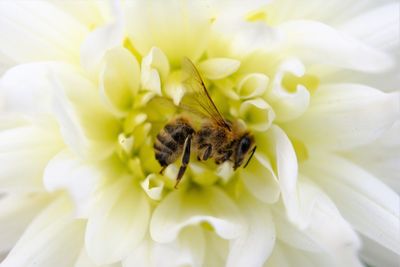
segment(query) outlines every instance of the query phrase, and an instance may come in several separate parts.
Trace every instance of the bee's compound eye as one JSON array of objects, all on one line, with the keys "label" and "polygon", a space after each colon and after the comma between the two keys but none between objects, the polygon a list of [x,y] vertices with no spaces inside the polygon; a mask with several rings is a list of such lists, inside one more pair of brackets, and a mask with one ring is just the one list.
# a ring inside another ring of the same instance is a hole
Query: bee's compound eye
[{"label": "bee's compound eye", "polygon": [[245,153],[249,150],[251,143],[250,139],[248,138],[250,137],[245,136],[245,137],[241,139],[239,146],[239,149],[241,153]]}]

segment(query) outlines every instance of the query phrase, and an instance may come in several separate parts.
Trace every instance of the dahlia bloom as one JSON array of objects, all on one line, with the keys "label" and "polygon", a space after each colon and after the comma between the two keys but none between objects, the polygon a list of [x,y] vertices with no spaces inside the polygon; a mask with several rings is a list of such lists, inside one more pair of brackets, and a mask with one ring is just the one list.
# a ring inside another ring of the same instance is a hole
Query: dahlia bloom
[{"label": "dahlia bloom", "polygon": [[[81,267],[92,266],[344,266],[396,266],[400,250],[399,201],[400,141],[399,44],[398,39],[399,3],[395,1],[295,1],[291,0],[273,1],[177,1],[4,1],[0,2],[0,180],[0,251],[3,255],[2,267],[51,266]],[[183,57],[189,57],[198,68],[215,103],[224,117],[239,121],[254,134],[258,149],[248,167],[234,170],[229,162],[217,166],[211,161],[199,162],[193,157],[178,189],[173,189],[180,161],[169,166],[161,176],[153,147],[156,135],[167,122],[178,115],[175,109],[156,101],[164,98],[178,106],[186,91],[181,79]]]}]

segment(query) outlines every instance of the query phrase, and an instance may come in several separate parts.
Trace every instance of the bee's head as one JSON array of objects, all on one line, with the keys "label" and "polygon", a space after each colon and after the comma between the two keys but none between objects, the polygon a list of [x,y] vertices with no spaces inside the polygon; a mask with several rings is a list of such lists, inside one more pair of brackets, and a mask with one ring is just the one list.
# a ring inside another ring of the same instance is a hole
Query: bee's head
[{"label": "bee's head", "polygon": [[247,132],[240,137],[236,143],[236,144],[233,161],[234,159],[234,167],[233,167],[235,170],[242,165],[245,159],[247,158],[247,160],[244,167],[246,167],[254,153],[256,149],[255,141],[254,136]]}]

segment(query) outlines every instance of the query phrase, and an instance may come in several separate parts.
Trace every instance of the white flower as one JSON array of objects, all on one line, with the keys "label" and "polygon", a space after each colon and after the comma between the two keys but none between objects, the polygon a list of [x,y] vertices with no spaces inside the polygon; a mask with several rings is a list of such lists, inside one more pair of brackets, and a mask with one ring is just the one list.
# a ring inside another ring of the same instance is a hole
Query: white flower
[{"label": "white flower", "polygon": [[[0,251],[5,257],[1,267],[47,266],[333,266],[395,266],[400,252],[399,221],[400,111],[398,43],[398,3],[391,1],[279,1],[170,1],[13,1],[0,2],[0,70],[2,74],[0,82]],[[183,56],[192,59],[203,76],[213,99],[224,116],[243,122],[255,135],[257,152],[247,168],[233,171],[229,164],[200,163],[192,160],[178,190],[173,189],[179,163],[170,165],[162,176],[152,148],[158,130],[176,115],[175,110],[156,101],[160,96],[177,104],[186,92],[181,80],[181,64]]]}]

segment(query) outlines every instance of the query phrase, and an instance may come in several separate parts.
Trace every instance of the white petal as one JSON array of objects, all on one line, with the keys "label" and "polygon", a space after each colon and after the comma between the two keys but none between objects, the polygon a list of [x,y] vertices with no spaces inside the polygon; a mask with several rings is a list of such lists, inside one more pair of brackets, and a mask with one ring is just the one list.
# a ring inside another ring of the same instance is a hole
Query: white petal
[{"label": "white petal", "polygon": [[148,55],[143,58],[141,65],[141,71],[142,69],[141,78],[141,83],[143,88],[155,93],[156,94],[161,95],[161,88],[163,84],[166,80],[169,73],[170,68],[169,64],[168,59],[161,49],[156,47],[152,47]]},{"label": "white petal", "polygon": [[55,2],[51,2],[51,4],[66,12],[73,17],[83,25],[89,27],[93,27],[93,25],[99,25],[104,23],[104,16],[101,12],[98,2],[86,1],[57,1]]},{"label": "white petal", "polygon": [[89,80],[82,76],[74,70],[62,71],[52,73],[50,77],[54,90],[52,107],[60,125],[61,131],[65,141],[75,153],[84,157],[89,157],[102,158],[111,154],[115,148],[119,131],[119,124],[116,118],[113,117],[102,104],[96,88]]},{"label": "white petal", "polygon": [[400,121],[397,121],[394,125],[383,134],[375,141],[365,146],[350,150],[345,156],[350,159],[377,177],[388,185],[400,195],[400,181],[399,177],[400,169]]},{"label": "white petal", "polygon": [[142,190],[135,186],[131,185],[129,177],[119,177],[117,182],[112,185],[108,185],[105,189],[101,190],[98,200],[94,206],[93,214],[89,216],[85,237],[85,243],[88,254],[96,264],[107,264],[119,261],[126,257],[132,249],[142,241],[147,231],[150,208],[149,203]]},{"label": "white petal", "polygon": [[366,237],[363,237],[362,240],[363,244],[363,248],[361,252],[361,258],[370,266],[377,266],[394,267],[398,267],[399,259],[399,255],[389,250],[377,243],[373,241]]},{"label": "white petal", "polygon": [[264,6],[269,1],[261,0],[249,0],[244,2],[240,0],[212,0],[208,2],[211,3],[212,7],[215,8],[219,19],[243,19],[246,15],[252,11],[258,10]]},{"label": "white petal", "polygon": [[[213,27],[215,34],[213,40],[214,45],[209,47],[209,53],[212,55],[228,55],[236,57],[243,58],[255,52],[266,52],[271,51],[277,47],[281,38],[280,34],[274,28],[270,27],[263,22],[258,21],[256,22],[249,22],[245,21],[241,18],[240,20],[234,19],[235,20],[229,19],[226,20],[222,19],[218,19]],[[222,41],[227,40],[225,43]],[[226,5],[230,7],[230,4]]]},{"label": "white petal", "polygon": [[48,2],[23,2],[1,1],[0,6],[0,34],[2,37],[2,41],[0,45],[0,53],[3,53],[18,63],[41,60],[64,60],[74,62],[78,62],[79,58],[77,51],[82,40],[89,30],[67,13]]},{"label": "white petal", "polygon": [[286,36],[287,49],[289,55],[298,56],[307,63],[318,64],[324,64],[331,65],[343,68],[352,69],[369,72],[376,72],[386,70],[392,66],[393,62],[392,58],[384,53],[366,45],[358,40],[339,32],[324,24],[313,21],[300,20],[287,22],[278,26],[278,29],[282,31]]},{"label": "white petal", "polygon": [[248,229],[239,237],[231,241],[230,249],[227,260],[226,266],[232,267],[237,266],[262,266],[272,251],[275,243],[275,229],[268,206],[260,203],[250,196],[244,196],[238,200],[239,206],[248,223]]},{"label": "white petal", "polygon": [[257,98],[255,99],[247,100],[241,103],[239,110],[239,115],[246,123],[249,128],[254,130],[263,132],[270,128],[272,123],[275,118],[275,113],[271,107],[266,101],[261,98]]},{"label": "white petal", "polygon": [[199,226],[185,228],[176,240],[170,243],[163,244],[155,242],[149,237],[138,247],[133,251],[123,263],[123,267],[138,267],[157,266],[164,267],[187,266],[196,266],[198,267],[203,266],[204,254],[205,249],[204,230]]},{"label": "white petal", "polygon": [[400,238],[398,234],[400,230],[399,219],[399,206],[400,200],[398,195],[376,178],[350,162],[336,156],[315,152],[304,165],[304,172],[322,187],[326,192],[335,202],[340,211],[356,230],[385,247],[395,252],[400,254]]},{"label": "white petal", "polygon": [[40,214],[32,223],[12,250],[7,257],[1,264],[5,267],[37,267],[58,266],[69,267],[73,265],[78,255],[83,243],[83,237],[85,222],[78,220],[71,220],[69,203],[64,198],[60,197]]},{"label": "white petal", "polygon": [[6,253],[11,250],[26,228],[33,219],[47,204],[49,199],[43,194],[38,194],[34,195],[8,195],[0,197],[0,234],[1,238],[0,243],[0,253]]},{"label": "white petal", "polygon": [[294,136],[307,143],[314,144],[332,149],[348,149],[371,142],[392,125],[400,117],[400,94],[396,93],[384,93],[372,88],[366,86],[354,84],[334,84],[321,87],[314,94],[310,106],[304,115],[298,119],[287,124],[285,128],[289,134]]},{"label": "white petal", "polygon": [[[333,256],[332,260],[336,262],[338,266],[361,266],[358,257],[357,251],[360,247],[360,242],[357,235],[352,228],[352,227],[341,215],[331,200],[319,189],[314,184],[304,181],[299,183],[300,204],[302,211],[309,211],[310,223],[306,230],[308,235],[325,250],[332,254]],[[310,193],[311,190],[316,192]]]},{"label": "white petal", "polygon": [[46,77],[48,73],[47,64],[35,63],[27,64],[19,65],[7,71],[2,77],[0,81],[0,91],[2,102],[2,109],[11,112],[22,112],[26,114],[32,114],[46,112],[50,111],[50,99],[51,97]]},{"label": "white petal", "polygon": [[198,65],[199,70],[204,77],[208,79],[215,80],[221,79],[227,77],[232,74],[236,72],[240,66],[240,61],[238,60],[227,58],[212,58],[202,62]]},{"label": "white petal", "polygon": [[137,50],[142,56],[147,54],[154,45],[159,48],[167,55],[172,66],[179,66],[184,56],[191,58],[194,61],[198,60],[207,47],[210,33],[211,20],[210,7],[208,3],[201,1],[186,2],[184,3],[178,0],[167,2],[153,2],[129,1],[125,4],[126,18],[127,22],[126,26],[128,35]]},{"label": "white petal", "polygon": [[84,218],[88,216],[88,210],[93,193],[99,185],[102,174],[97,166],[92,164],[83,162],[68,150],[63,150],[54,157],[48,164],[45,169],[43,179],[45,187],[49,192],[53,192],[57,190],[67,190],[71,196],[75,203],[76,209],[76,216],[79,217]]},{"label": "white petal", "polygon": [[219,237],[216,233],[209,231],[204,231],[204,233],[206,240],[206,253],[204,261],[204,266],[224,266],[226,262],[226,260],[229,250],[228,241],[225,240]]},{"label": "white petal", "polygon": [[398,36],[398,30],[397,23],[399,19],[399,12],[398,14],[399,3],[395,1],[388,3],[382,3],[377,7],[361,13],[340,25],[339,25],[338,29],[352,35],[373,46],[386,49],[398,46],[398,39],[395,37]]},{"label": "white petal", "polygon": [[272,214],[276,231],[277,238],[281,241],[295,248],[300,249],[306,252],[320,252],[322,249],[318,243],[309,236],[307,232],[302,229],[288,220],[282,206],[277,206],[272,209]]},{"label": "white petal", "polygon": [[[292,266],[288,263],[289,259],[285,254],[283,247],[284,245],[279,244],[279,242],[277,242],[271,255],[268,259],[269,260],[265,262],[264,267],[273,267],[277,266],[282,267],[288,267]],[[287,254],[287,250],[286,248],[286,252]]]},{"label": "white petal", "polygon": [[133,100],[133,96],[136,95],[139,89],[140,75],[140,70],[139,65],[136,59],[127,49],[120,47],[116,47],[106,52],[104,59],[104,67],[100,73],[99,82],[101,96],[103,101],[109,108],[113,112],[117,115],[125,115],[131,106]]},{"label": "white petal", "polygon": [[294,18],[305,18],[318,21],[321,21],[329,24],[338,25],[351,19],[358,15],[366,12],[376,6],[382,5],[382,2],[388,2],[393,0],[373,1],[359,1],[352,3],[340,0],[327,2],[318,0],[310,0],[299,3],[297,0],[286,0],[282,1],[274,1],[269,5],[267,10],[269,15],[273,18],[269,19],[273,24],[277,24],[282,21],[291,20]]},{"label": "white petal", "polygon": [[306,87],[300,83],[295,86],[294,91],[290,91],[288,88],[284,88],[283,80],[288,73],[299,78],[305,76],[305,66],[297,59],[290,59],[283,62],[279,67],[271,84],[271,88],[267,92],[266,96],[269,103],[271,104],[276,115],[276,120],[282,122],[292,120],[302,115],[308,107],[310,99],[310,94]]},{"label": "white petal", "polygon": [[15,64],[15,63],[12,59],[7,56],[2,52],[0,50],[0,76],[4,74],[8,69],[12,68]]},{"label": "white petal", "polygon": [[[335,267],[340,266],[333,263],[331,258],[325,253],[312,253],[294,248],[281,242],[277,242],[273,252],[269,259],[264,265],[264,267],[277,267],[275,266],[284,267],[295,267],[299,266],[304,267],[318,267],[322,266],[327,267]],[[345,265],[347,266],[356,267],[352,265]]]},{"label": "white petal", "polygon": [[122,266],[125,267],[144,267],[151,266],[155,265],[153,263],[152,254],[154,246],[154,241],[152,241],[150,237],[147,237],[133,250],[131,252],[122,262]]},{"label": "white petal", "polygon": [[280,187],[282,199],[287,211],[288,217],[292,220],[296,220],[298,215],[298,198],[296,188],[298,171],[297,158],[293,147],[287,135],[276,125],[272,125],[272,126],[267,133],[265,139],[257,139],[257,143],[261,150],[265,147],[269,149],[269,154],[273,163],[273,167],[276,172]]},{"label": "white petal", "polygon": [[153,239],[157,242],[163,243],[172,241],[176,239],[180,231],[187,226],[197,224],[203,222],[207,222],[211,224],[217,234],[225,239],[231,239],[237,237],[244,230],[242,218],[238,209],[229,197],[224,193],[218,189],[213,187],[207,187],[200,189],[193,189],[186,192],[183,190],[178,190],[171,193],[158,205],[153,214],[150,225],[150,232]]},{"label": "white petal", "polygon": [[256,152],[252,161],[246,168],[241,171],[241,176],[245,186],[246,186],[250,193],[254,195],[258,199],[266,203],[274,203],[279,200],[280,192],[279,182],[274,172],[270,162],[268,158],[264,155]]},{"label": "white petal", "polygon": [[42,177],[44,169],[49,159],[61,149],[62,144],[57,133],[53,133],[51,129],[42,129],[32,125],[26,124],[23,126],[7,129],[0,131],[0,160],[1,164],[0,173],[0,183],[2,191],[40,191],[44,190],[42,183]]},{"label": "white petal", "polygon": [[92,260],[87,253],[85,248],[83,247],[80,252],[79,256],[76,261],[74,267],[120,267],[123,266],[119,263],[103,265],[96,265]]},{"label": "white petal", "polygon": [[156,243],[154,248],[153,255],[154,261],[154,266],[166,267],[183,266],[190,266],[199,267],[203,266],[205,243],[203,233],[204,230],[199,227],[189,227],[181,231],[179,238],[176,242],[165,244]]},{"label": "white petal", "polygon": [[321,253],[328,252],[331,256],[331,262],[338,266],[360,266],[357,254],[360,244],[357,236],[350,224],[345,221],[333,203],[324,193],[324,192],[312,183],[303,178],[299,180],[297,189],[299,197],[300,215],[301,219],[300,223],[296,222],[297,225],[293,225],[286,219],[279,206],[274,209],[273,215],[277,229],[277,234],[280,239],[289,245],[308,252],[317,253]]},{"label": "white petal", "polygon": [[32,123],[27,117],[19,114],[13,113],[7,113],[5,112],[0,114],[0,131],[6,130],[10,130],[14,128],[23,127],[28,125]]},{"label": "white petal", "polygon": [[84,41],[81,47],[81,63],[87,70],[91,71],[95,71],[107,50],[122,44],[124,36],[124,29],[123,31],[124,19],[123,14],[121,9],[121,5],[119,1],[109,1],[112,6],[111,10],[112,14],[114,20],[106,25],[98,28],[89,34]]}]

